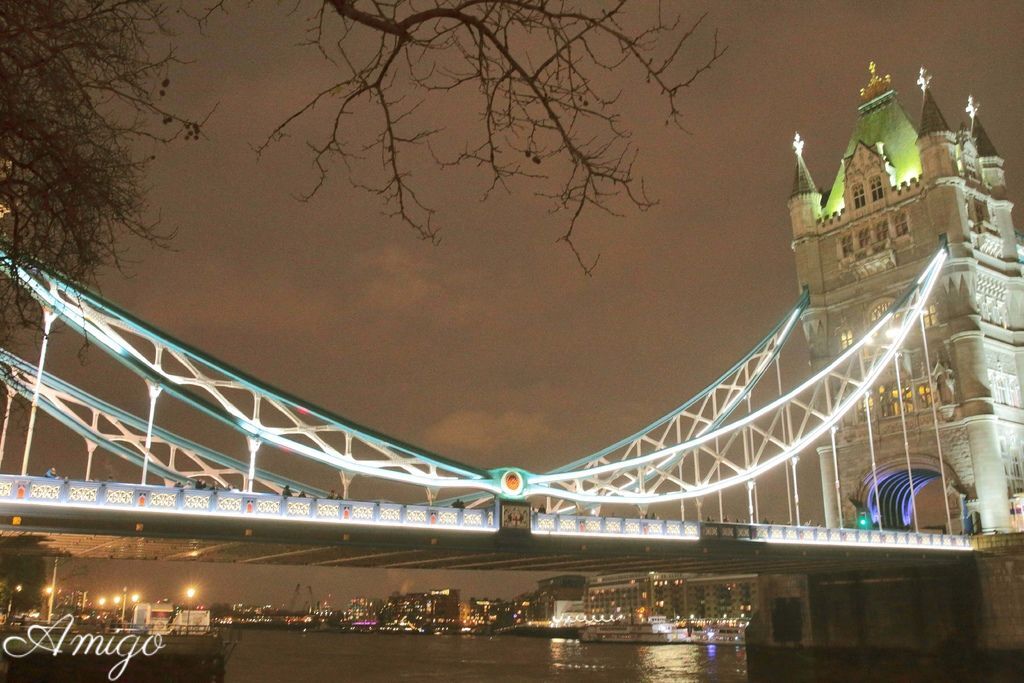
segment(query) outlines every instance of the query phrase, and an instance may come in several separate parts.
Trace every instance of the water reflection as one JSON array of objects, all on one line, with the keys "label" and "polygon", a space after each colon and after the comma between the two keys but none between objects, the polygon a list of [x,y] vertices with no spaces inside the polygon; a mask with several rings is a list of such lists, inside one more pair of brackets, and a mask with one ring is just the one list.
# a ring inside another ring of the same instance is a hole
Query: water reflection
[{"label": "water reflection", "polygon": [[733,682],[746,681],[745,651],[742,647],[686,645],[643,645],[612,643],[584,643],[574,640],[555,639],[548,642],[551,672],[575,680],[602,681],[609,680],[662,681],[666,680],[699,682],[708,681]]}]

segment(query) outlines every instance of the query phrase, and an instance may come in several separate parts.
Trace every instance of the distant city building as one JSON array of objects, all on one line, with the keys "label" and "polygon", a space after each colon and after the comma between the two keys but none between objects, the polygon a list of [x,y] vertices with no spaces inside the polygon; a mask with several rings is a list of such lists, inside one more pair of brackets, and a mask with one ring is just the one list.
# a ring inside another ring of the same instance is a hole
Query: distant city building
[{"label": "distant city building", "polygon": [[650,572],[619,574],[592,577],[586,582],[585,613],[589,619],[622,618],[629,620],[644,620],[653,615],[665,616],[674,619],[685,614],[685,574]]},{"label": "distant city building", "polygon": [[726,577],[717,576],[709,577],[691,577],[686,580],[686,598],[684,614],[699,619],[748,619],[751,615],[752,607],[757,601],[758,582],[756,574]]},{"label": "distant city building", "polygon": [[539,581],[537,590],[530,597],[530,603],[527,615],[529,620],[535,622],[549,622],[556,618],[562,618],[567,611],[578,611],[578,605],[582,602],[586,585],[586,577],[581,575],[560,575]]},{"label": "distant city building", "polygon": [[381,599],[361,597],[354,597],[349,602],[349,606],[344,615],[346,620],[353,623],[360,623],[365,624],[376,623],[381,609],[384,603]]},{"label": "distant city building", "polygon": [[757,577],[752,575],[734,576],[695,576],[677,573],[648,572],[644,573],[626,573],[592,577],[587,582],[584,608],[587,620],[623,619],[629,621],[641,621],[653,616],[663,616],[673,620],[681,620],[690,617],[712,619],[728,619],[749,618],[752,607],[757,598]]},{"label": "distant city building", "polygon": [[462,603],[460,607],[461,619],[463,626],[478,630],[494,630],[512,626],[515,622],[516,602],[507,600],[480,598],[471,598],[466,602]]},{"label": "distant city building", "polygon": [[459,593],[457,589],[444,588],[421,593],[393,594],[382,607],[379,613],[379,624],[386,627],[411,630],[450,630],[460,628],[460,616]]}]

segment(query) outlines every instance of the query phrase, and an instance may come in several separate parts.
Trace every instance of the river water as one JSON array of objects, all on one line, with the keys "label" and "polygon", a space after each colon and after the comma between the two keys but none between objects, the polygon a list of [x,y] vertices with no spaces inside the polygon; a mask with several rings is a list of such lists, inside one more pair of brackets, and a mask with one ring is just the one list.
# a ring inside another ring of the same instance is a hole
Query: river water
[{"label": "river water", "polygon": [[227,666],[227,683],[249,683],[267,681],[485,681],[489,682],[558,680],[596,682],[649,681],[747,683],[745,649],[734,646],[587,644],[581,642],[519,637],[473,637],[376,634],[305,633],[244,630]]}]

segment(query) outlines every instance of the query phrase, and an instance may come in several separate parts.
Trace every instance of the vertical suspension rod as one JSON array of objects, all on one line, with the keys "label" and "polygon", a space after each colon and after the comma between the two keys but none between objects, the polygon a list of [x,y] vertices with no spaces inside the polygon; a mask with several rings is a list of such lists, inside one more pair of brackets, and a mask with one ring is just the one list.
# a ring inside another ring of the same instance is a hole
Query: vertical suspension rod
[{"label": "vertical suspension rod", "polygon": [[22,477],[27,474],[38,404],[41,386],[41,376],[44,368],[50,332],[52,324],[56,317],[54,313],[48,310],[44,310],[44,332],[34,387],[22,465]]},{"label": "vertical suspension rod", "polygon": [[929,381],[930,400],[933,419],[937,453],[940,469],[944,506],[947,522],[946,533],[952,533],[951,516],[945,469],[938,423],[937,404],[938,397],[932,373],[924,317],[920,316],[919,320],[924,354],[925,366]]},{"label": "vertical suspension rod", "polygon": [[900,359],[903,352],[897,351],[893,358],[898,390],[898,404],[900,415],[903,441],[910,489],[911,511],[914,530],[919,533],[919,528],[911,461],[910,456],[905,414],[905,408],[900,366]]}]

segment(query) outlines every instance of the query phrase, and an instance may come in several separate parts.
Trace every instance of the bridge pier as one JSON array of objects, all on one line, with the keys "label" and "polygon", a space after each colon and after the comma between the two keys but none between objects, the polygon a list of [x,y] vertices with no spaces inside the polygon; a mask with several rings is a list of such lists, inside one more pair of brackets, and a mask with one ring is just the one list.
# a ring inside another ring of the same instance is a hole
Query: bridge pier
[{"label": "bridge pier", "polygon": [[759,602],[746,636],[750,681],[841,680],[1017,680],[1024,646],[1024,534],[978,537],[976,554],[962,562],[941,567],[868,570],[802,575],[762,575],[759,585]]}]

